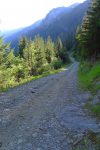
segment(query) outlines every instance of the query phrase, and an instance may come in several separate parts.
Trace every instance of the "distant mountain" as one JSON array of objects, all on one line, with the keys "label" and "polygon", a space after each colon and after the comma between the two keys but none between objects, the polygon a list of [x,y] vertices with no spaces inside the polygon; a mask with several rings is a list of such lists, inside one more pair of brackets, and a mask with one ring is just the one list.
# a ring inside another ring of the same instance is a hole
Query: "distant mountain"
[{"label": "distant mountain", "polygon": [[[73,42],[76,29],[79,24],[81,24],[83,18],[89,6],[90,0],[88,0],[81,4],[77,3],[68,7],[61,7],[55,8],[48,13],[46,17],[42,20],[41,20],[30,26],[14,34],[13,35],[6,38],[5,39],[6,42],[12,42],[11,45],[13,47],[17,48],[17,44],[20,37],[27,36],[29,38],[33,39],[35,35],[39,34],[45,39],[50,35],[53,40],[54,40],[59,36],[64,40],[66,39],[67,42],[67,38],[70,45]],[[70,42],[69,40],[70,38]]]},{"label": "distant mountain", "polygon": [[17,47],[17,45],[19,38],[24,36],[26,34],[31,30],[33,30],[39,26],[41,24],[42,20],[40,20],[38,21],[31,25],[31,26],[20,29],[9,31],[7,31],[1,34],[5,37],[4,38],[5,42],[11,42],[11,47],[13,48]]},{"label": "distant mountain", "polygon": [[12,36],[12,35],[17,33],[24,29],[25,28],[21,28],[13,30],[2,31],[0,34],[0,36],[4,36],[6,38]]},{"label": "distant mountain", "polygon": [[45,19],[43,20],[45,24],[46,22],[46,25],[53,22],[54,20],[55,22],[55,19],[59,16],[64,13],[68,13],[72,11],[72,9],[79,5],[81,3],[76,3],[68,7],[60,7],[52,9],[47,15]]},{"label": "distant mountain", "polygon": [[43,20],[39,20],[30,26],[23,29],[22,32],[28,33],[28,31],[33,30],[36,28],[41,25],[42,21]]}]

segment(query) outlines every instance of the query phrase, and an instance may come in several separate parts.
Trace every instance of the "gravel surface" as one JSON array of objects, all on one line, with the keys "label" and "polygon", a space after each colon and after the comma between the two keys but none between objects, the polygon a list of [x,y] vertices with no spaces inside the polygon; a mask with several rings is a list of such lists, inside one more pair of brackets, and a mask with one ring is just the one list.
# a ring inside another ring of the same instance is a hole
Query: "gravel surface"
[{"label": "gravel surface", "polygon": [[[78,63],[74,62],[69,68],[62,72],[58,74],[52,75],[39,79],[9,90],[8,92],[0,94],[0,150],[70,150],[74,149],[73,144],[79,140],[89,131],[98,132],[100,133],[100,122],[94,118],[91,117],[84,109],[84,105],[91,96],[90,92],[85,92],[80,89],[77,77]],[[92,150],[92,148],[87,149]],[[94,150],[96,149],[93,147]]]}]

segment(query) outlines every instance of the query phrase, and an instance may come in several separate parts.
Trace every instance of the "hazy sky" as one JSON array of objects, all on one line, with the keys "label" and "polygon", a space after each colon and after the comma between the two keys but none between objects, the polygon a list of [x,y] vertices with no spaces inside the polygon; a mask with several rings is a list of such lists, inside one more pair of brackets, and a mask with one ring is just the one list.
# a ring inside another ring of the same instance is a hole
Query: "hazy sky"
[{"label": "hazy sky", "polygon": [[52,8],[55,8],[61,6],[68,6],[74,3],[78,2],[82,2],[85,0],[0,0],[0,30],[7,30],[14,29],[30,25],[36,21],[43,18]]}]

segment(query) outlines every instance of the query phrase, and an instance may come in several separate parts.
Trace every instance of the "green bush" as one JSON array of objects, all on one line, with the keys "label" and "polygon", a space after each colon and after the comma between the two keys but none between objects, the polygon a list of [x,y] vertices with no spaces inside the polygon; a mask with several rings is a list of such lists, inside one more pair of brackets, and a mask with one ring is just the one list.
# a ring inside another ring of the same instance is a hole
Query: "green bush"
[{"label": "green bush", "polygon": [[59,54],[59,56],[62,62],[65,63],[70,63],[70,59],[68,54],[65,48],[64,50],[62,50]]},{"label": "green bush", "polygon": [[38,74],[40,74],[41,76],[41,74],[49,72],[49,71],[53,69],[51,68],[50,64],[46,64],[44,65],[40,68],[38,70]]},{"label": "green bush", "polygon": [[53,64],[53,68],[57,70],[57,69],[61,68],[63,64],[62,61],[58,60],[54,60],[56,61],[53,61],[52,66]]}]

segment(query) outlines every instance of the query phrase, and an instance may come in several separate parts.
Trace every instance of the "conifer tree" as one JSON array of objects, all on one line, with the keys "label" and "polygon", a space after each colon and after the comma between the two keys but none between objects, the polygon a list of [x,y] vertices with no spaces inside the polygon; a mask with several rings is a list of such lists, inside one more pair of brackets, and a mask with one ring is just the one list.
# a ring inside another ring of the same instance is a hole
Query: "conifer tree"
[{"label": "conifer tree", "polygon": [[56,55],[57,58],[61,59],[60,56],[61,53],[63,49],[63,44],[60,38],[58,37],[55,43],[55,47]]},{"label": "conifer tree", "polygon": [[50,63],[54,60],[55,56],[55,50],[54,43],[50,37],[51,36],[49,36],[46,42],[45,50],[46,58],[47,62]]},{"label": "conifer tree", "polygon": [[37,35],[34,40],[35,54],[35,66],[38,68],[42,67],[46,62],[45,53],[45,47],[43,38],[38,35]]},{"label": "conifer tree", "polygon": [[24,60],[30,68],[32,68],[34,64],[34,59],[35,61],[34,56],[34,44],[31,40],[27,42],[27,46],[24,48],[23,55]]},{"label": "conifer tree", "polygon": [[18,50],[19,48],[19,54],[21,58],[25,57],[23,56],[23,52],[25,48],[27,45],[28,41],[26,37],[22,37],[19,41]]},{"label": "conifer tree", "polygon": [[4,64],[5,63],[7,54],[10,50],[9,44],[4,44],[3,39],[4,38],[0,37],[0,65]]},{"label": "conifer tree", "polygon": [[77,36],[77,37],[79,44],[79,48],[81,49],[81,53],[80,53],[82,58],[85,59],[85,58],[94,60],[98,57],[100,57],[99,54],[100,56],[100,0],[92,0],[92,3],[90,8],[87,13],[87,14],[84,19],[80,31]]}]

